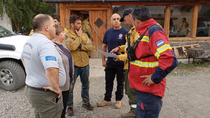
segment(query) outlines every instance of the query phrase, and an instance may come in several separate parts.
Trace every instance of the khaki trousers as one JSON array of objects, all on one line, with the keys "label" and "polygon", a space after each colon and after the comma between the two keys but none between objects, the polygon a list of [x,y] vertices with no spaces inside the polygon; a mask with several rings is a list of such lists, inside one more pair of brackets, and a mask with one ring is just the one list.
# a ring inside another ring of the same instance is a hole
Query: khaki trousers
[{"label": "khaki trousers", "polygon": [[31,88],[26,85],[25,88],[25,94],[29,102],[32,106],[34,108],[35,118],[60,118],[63,108],[63,103],[62,98],[56,99],[58,96],[57,94],[51,91],[43,91],[35,90]]}]

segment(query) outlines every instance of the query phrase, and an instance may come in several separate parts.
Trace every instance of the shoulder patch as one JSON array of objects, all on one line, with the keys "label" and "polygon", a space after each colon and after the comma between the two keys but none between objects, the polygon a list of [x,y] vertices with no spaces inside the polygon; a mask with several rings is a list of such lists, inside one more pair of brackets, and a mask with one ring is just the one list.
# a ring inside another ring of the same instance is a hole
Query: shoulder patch
[{"label": "shoulder patch", "polygon": [[45,59],[47,61],[57,61],[55,56],[46,56]]},{"label": "shoulder patch", "polygon": [[163,39],[160,40],[156,42],[157,47],[159,47],[163,45],[164,43]]}]

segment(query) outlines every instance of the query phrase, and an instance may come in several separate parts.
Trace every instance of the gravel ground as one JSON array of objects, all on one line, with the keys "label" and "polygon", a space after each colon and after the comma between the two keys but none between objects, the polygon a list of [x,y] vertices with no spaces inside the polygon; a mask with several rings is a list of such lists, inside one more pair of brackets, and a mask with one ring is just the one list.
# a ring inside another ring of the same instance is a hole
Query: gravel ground
[{"label": "gravel ground", "polygon": [[[209,118],[210,114],[210,91],[209,93],[210,87],[210,82],[209,78],[210,74],[210,67],[197,67],[195,68],[178,68],[173,71],[167,78],[167,84],[165,96],[163,99],[163,107],[160,114],[160,118]],[[81,84],[78,77],[74,92],[74,111],[75,115],[71,118],[120,118],[121,115],[129,111],[128,99],[126,95],[124,97],[122,101],[122,109],[114,109],[114,102],[115,102],[114,91],[112,101],[113,102],[112,106],[101,107],[97,107],[96,104],[97,102],[102,100],[104,96],[105,88],[104,73],[103,69],[104,69],[101,65],[100,59],[91,59],[90,62],[91,67],[90,76],[90,96],[91,104],[95,107],[94,111],[89,111],[82,107],[81,90]],[[33,118],[34,116],[33,109],[29,103],[24,95],[24,88],[18,89],[20,90],[10,92],[0,89],[0,118]],[[116,82],[114,90],[116,90]]]}]

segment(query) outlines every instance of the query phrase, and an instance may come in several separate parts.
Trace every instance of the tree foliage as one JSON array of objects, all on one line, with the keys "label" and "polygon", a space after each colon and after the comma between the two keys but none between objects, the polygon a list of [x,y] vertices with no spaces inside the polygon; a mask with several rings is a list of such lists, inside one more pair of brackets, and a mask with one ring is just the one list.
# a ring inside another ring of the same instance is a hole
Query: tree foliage
[{"label": "tree foliage", "polygon": [[3,17],[4,10],[8,15],[12,22],[13,30],[17,32],[24,26],[27,32],[28,33],[32,28],[32,23],[33,17],[37,14],[42,13],[52,15],[55,11],[55,9],[54,4],[51,4],[43,2],[43,0],[0,0],[0,17]]}]

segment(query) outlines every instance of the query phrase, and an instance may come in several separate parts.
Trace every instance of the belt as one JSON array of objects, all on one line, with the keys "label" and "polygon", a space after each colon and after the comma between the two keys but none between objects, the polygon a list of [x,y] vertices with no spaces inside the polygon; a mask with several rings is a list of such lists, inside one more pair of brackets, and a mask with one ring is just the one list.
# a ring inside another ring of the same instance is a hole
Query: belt
[{"label": "belt", "polygon": [[46,91],[50,91],[50,90],[42,88],[30,87],[32,86],[25,85],[28,87],[34,90],[48,92]]}]

